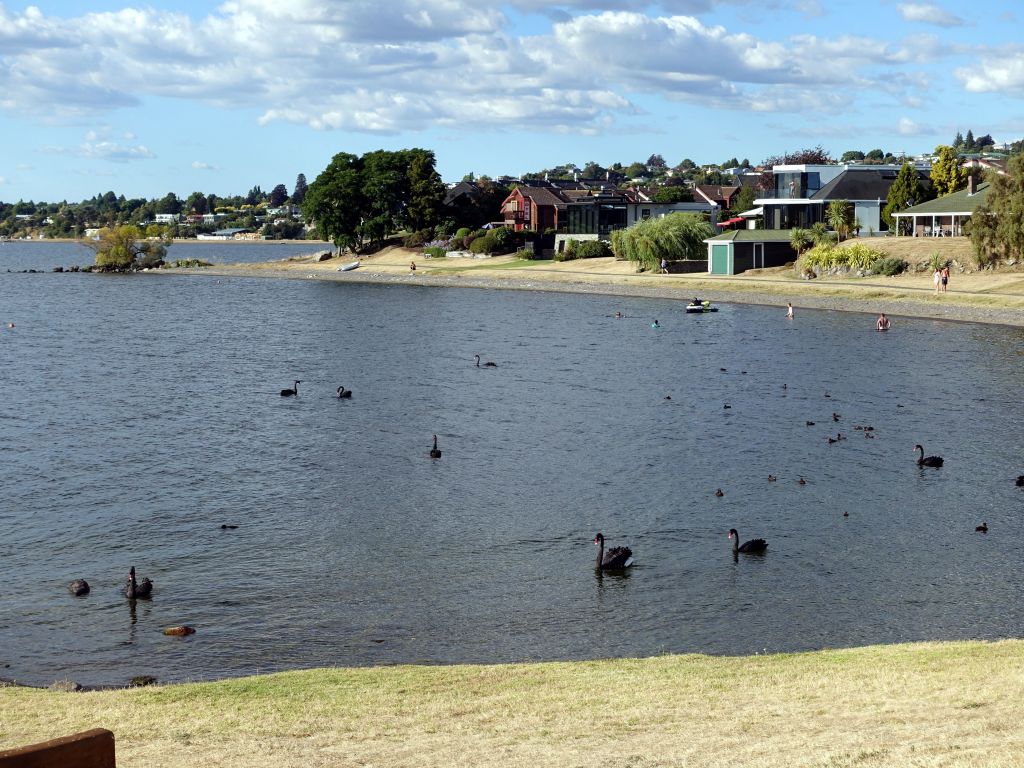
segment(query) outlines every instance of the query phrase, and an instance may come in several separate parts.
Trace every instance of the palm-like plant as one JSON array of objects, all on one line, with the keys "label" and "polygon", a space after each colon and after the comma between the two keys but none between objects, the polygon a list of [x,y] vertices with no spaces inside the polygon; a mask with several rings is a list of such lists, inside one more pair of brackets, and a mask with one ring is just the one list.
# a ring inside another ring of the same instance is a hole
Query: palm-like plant
[{"label": "palm-like plant", "polygon": [[790,241],[791,246],[796,252],[798,259],[803,251],[814,243],[814,239],[812,233],[806,229],[797,227],[792,229]]},{"label": "palm-like plant", "polygon": [[853,217],[851,206],[847,200],[833,200],[829,204],[826,214],[826,220],[838,236],[840,241],[848,234],[852,226]]}]

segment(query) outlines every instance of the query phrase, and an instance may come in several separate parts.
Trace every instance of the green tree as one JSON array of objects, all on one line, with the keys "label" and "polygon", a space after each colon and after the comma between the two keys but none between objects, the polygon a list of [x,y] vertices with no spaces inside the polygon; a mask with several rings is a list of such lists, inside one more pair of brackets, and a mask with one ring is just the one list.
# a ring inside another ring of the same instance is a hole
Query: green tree
[{"label": "green tree", "polygon": [[185,210],[197,214],[205,214],[210,212],[208,199],[202,192],[196,191],[191,194],[186,200],[185,205]]},{"label": "green tree", "polygon": [[880,149],[876,148],[876,149],[871,150],[865,154],[865,160],[867,160],[876,163],[881,163],[887,155]]},{"label": "green tree", "polygon": [[849,233],[853,224],[853,208],[848,200],[840,199],[830,201],[826,213],[826,219],[828,223],[837,234],[839,241],[842,241]]},{"label": "green tree", "polygon": [[735,213],[741,213],[752,209],[754,205],[754,201],[757,197],[757,189],[751,185],[743,185],[733,198],[731,210]]},{"label": "green tree", "polygon": [[182,203],[175,193],[170,192],[160,200],[155,203],[155,212],[162,214],[180,214],[182,207]]},{"label": "green tree", "polygon": [[635,162],[625,168],[622,172],[626,177],[628,179],[638,178],[647,176],[648,172],[646,164],[638,162]]},{"label": "green tree", "polygon": [[935,151],[938,156],[932,165],[930,176],[934,192],[938,197],[950,194],[966,187],[968,175],[967,169],[961,167],[958,153],[953,147],[942,145],[936,147]]},{"label": "green tree", "polygon": [[296,180],[291,197],[292,202],[296,205],[300,205],[304,202],[308,187],[307,181],[305,176],[303,173],[299,173]]},{"label": "green tree", "polygon": [[802,228],[793,228],[791,231],[790,242],[791,246],[796,252],[798,259],[804,250],[814,243],[814,239],[812,234],[809,230]]},{"label": "green tree", "polygon": [[335,155],[329,165],[309,186],[301,209],[308,224],[315,225],[319,238],[332,241],[339,249],[357,249],[362,243],[360,227],[364,206],[364,196],[362,178],[362,160],[354,155],[343,152]]},{"label": "green tree", "polygon": [[979,264],[986,267],[998,259],[1024,258],[1024,227],[1020,226],[1024,219],[1024,155],[1017,155],[1009,160],[1006,175],[992,174],[988,180],[990,184],[985,201],[975,209],[970,222],[970,236]]},{"label": "green tree", "polygon": [[286,186],[282,183],[276,185],[271,191],[268,198],[268,204],[272,207],[280,207],[288,198],[288,194]]},{"label": "green tree", "polygon": [[362,155],[362,188],[364,215],[360,230],[365,238],[371,242],[379,242],[398,229],[409,194],[408,163],[404,153],[381,150]]},{"label": "green tree", "polygon": [[612,241],[615,257],[635,262],[642,269],[655,270],[663,258],[667,260],[700,259],[707,253],[704,240],[714,235],[711,225],[698,214],[686,213],[673,213],[664,217],[644,220],[624,230],[617,230]]},{"label": "green tree", "polygon": [[952,145],[954,149],[958,150],[962,148],[964,143],[964,138],[961,132],[958,131],[955,137]]},{"label": "green tree", "polygon": [[102,271],[128,271],[135,268],[139,259],[145,259],[150,265],[163,258],[166,253],[167,240],[143,240],[139,229],[131,225],[124,225],[116,227],[100,229],[99,240],[89,245],[96,251],[96,266]]},{"label": "green tree", "polygon": [[409,195],[405,211],[406,226],[413,232],[434,227],[440,219],[440,214],[447,190],[435,167],[435,157],[432,151],[421,149],[407,150],[409,161],[407,170]]},{"label": "green tree", "polygon": [[968,152],[972,152],[976,149],[976,145],[972,130],[970,128],[965,136],[963,149]]},{"label": "green tree", "polygon": [[865,153],[857,150],[852,150],[844,153],[840,158],[840,162],[846,163],[863,161],[865,158]]},{"label": "green tree", "polygon": [[693,202],[693,193],[689,188],[676,186],[668,186],[659,188],[654,194],[653,199],[655,203],[670,204],[682,202]]},{"label": "green tree", "polygon": [[585,165],[582,171],[582,177],[588,179],[599,179],[604,178],[608,170],[594,161],[588,161]]},{"label": "green tree", "polygon": [[913,166],[909,163],[904,163],[888,192],[886,205],[883,210],[883,219],[890,231],[895,230],[896,224],[892,214],[902,211],[915,204],[922,201],[922,192],[917,173]]}]

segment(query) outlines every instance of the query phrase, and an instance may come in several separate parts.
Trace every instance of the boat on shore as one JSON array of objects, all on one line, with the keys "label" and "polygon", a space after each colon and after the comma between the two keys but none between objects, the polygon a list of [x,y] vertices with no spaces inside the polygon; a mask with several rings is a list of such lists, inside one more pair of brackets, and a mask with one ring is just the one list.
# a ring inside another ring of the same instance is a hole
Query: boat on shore
[{"label": "boat on shore", "polygon": [[359,267],[361,262],[356,261],[339,267],[337,271],[342,272],[347,271],[351,271]]},{"label": "boat on shore", "polygon": [[703,301],[695,299],[684,308],[687,313],[698,313],[717,312],[718,308],[712,306],[710,301],[704,299]]}]

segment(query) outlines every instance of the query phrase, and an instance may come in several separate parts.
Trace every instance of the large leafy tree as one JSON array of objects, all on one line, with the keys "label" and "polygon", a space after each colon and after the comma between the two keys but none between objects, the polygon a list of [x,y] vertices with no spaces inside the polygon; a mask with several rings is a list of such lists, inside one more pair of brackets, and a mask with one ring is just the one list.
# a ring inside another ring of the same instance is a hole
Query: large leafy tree
[{"label": "large leafy tree", "polygon": [[186,199],[185,206],[185,210],[192,213],[199,214],[205,214],[210,212],[208,199],[201,191],[195,191]]},{"label": "large leafy tree", "polygon": [[704,257],[706,250],[704,240],[714,235],[711,225],[698,214],[684,213],[674,213],[663,217],[644,220],[626,229],[613,232],[612,246],[616,256],[636,263],[644,269],[655,270],[663,258],[667,260],[699,259]]},{"label": "large leafy tree", "polygon": [[271,191],[268,198],[268,204],[272,207],[279,207],[288,199],[288,192],[286,186],[283,184],[277,184]]},{"label": "large leafy tree", "polygon": [[446,188],[435,168],[435,157],[432,151],[420,149],[408,150],[409,163],[408,167],[409,197],[405,212],[406,226],[414,232],[432,227],[440,220],[440,212],[446,193]]},{"label": "large leafy tree", "polygon": [[937,159],[933,162],[930,174],[933,189],[936,195],[941,196],[950,194],[966,187],[968,175],[967,169],[961,167],[958,152],[952,147],[944,145],[936,146]]},{"label": "large leafy tree", "polygon": [[1021,258],[1024,254],[1024,227],[1020,226],[1024,219],[1024,155],[1017,155],[1009,160],[1006,175],[993,174],[989,178],[990,186],[985,201],[975,209],[970,222],[970,235],[979,263],[984,266],[998,259]]},{"label": "large leafy tree", "polygon": [[98,241],[90,244],[96,252],[96,267],[102,271],[128,271],[134,269],[141,259],[149,263],[154,263],[163,258],[166,253],[166,241],[142,239],[142,234],[137,227],[129,225],[100,229]]},{"label": "large leafy tree", "polygon": [[331,241],[340,249],[350,248],[354,250],[362,244],[361,226],[365,197],[362,180],[362,160],[354,155],[343,152],[335,155],[329,165],[309,186],[301,209],[307,222],[313,222],[320,237]]},{"label": "large leafy tree", "polygon": [[904,163],[889,190],[887,197],[887,201],[882,214],[887,227],[891,230],[895,229],[895,220],[891,214],[902,211],[913,205],[922,201],[923,195],[917,173],[912,164]]},{"label": "large leafy tree", "polygon": [[397,229],[409,197],[408,161],[405,153],[379,150],[362,155],[362,191],[365,209],[361,230],[362,234],[372,242],[382,240]]}]

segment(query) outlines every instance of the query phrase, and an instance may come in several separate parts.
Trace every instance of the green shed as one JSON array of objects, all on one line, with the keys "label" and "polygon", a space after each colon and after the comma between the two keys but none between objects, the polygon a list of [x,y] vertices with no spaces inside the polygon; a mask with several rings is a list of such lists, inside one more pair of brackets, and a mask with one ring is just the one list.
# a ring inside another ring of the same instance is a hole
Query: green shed
[{"label": "green shed", "polygon": [[794,260],[796,255],[790,243],[791,230],[736,230],[723,233],[704,241],[708,246],[708,272],[714,275],[735,275],[750,269],[781,266]]}]

